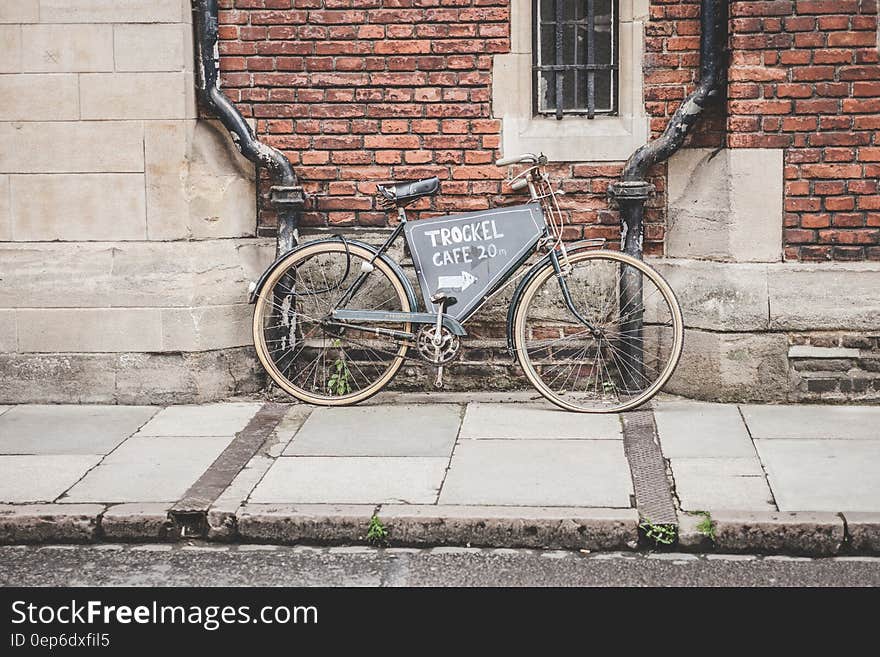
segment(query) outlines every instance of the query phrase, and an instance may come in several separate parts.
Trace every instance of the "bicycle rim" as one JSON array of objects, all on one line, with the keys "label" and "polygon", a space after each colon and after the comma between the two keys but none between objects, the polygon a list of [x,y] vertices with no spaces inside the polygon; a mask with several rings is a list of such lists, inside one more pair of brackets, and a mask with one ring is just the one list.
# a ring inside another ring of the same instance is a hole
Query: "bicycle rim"
[{"label": "bicycle rim", "polygon": [[[589,251],[570,255],[572,270],[566,279],[575,309],[596,331],[582,323],[565,304],[557,276],[551,265],[539,272],[523,293],[515,313],[514,332],[518,359],[528,379],[545,398],[567,410],[592,413],[622,412],[643,404],[659,391],[672,374],[679,360],[683,343],[683,325],[680,307],[669,284],[655,271],[640,261],[619,252],[607,251]],[[636,279],[643,289],[641,301],[633,300],[621,307],[621,285],[631,285]],[[633,320],[641,313],[643,320],[642,329],[638,329]]]},{"label": "bicycle rim", "polygon": [[273,381],[290,395],[308,403],[330,406],[351,405],[367,399],[388,384],[400,368],[408,347],[398,339],[375,334],[377,327],[410,333],[411,325],[406,322],[369,323],[360,328],[350,323],[344,327],[329,321],[330,310],[338,307],[353,310],[411,311],[405,288],[395,272],[380,259],[376,259],[364,282],[348,300],[341,301],[350,284],[368,268],[363,265],[373,258],[373,253],[357,245],[332,242],[310,245],[298,250],[274,270],[260,290],[254,313],[253,326],[254,342],[259,360]]}]

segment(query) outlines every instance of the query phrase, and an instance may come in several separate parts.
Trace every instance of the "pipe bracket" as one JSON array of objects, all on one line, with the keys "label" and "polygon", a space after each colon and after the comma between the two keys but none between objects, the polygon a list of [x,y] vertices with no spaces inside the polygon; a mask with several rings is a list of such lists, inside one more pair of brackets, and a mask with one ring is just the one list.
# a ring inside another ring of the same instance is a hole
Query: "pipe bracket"
[{"label": "pipe bracket", "polygon": [[608,193],[609,197],[617,201],[625,200],[628,201],[644,201],[651,197],[655,192],[655,186],[647,181],[640,181],[618,181],[611,184],[608,189]]},{"label": "pipe bracket", "polygon": [[287,186],[277,185],[271,187],[269,196],[271,204],[277,208],[282,208],[296,211],[303,209],[305,202],[305,196],[301,186]]}]

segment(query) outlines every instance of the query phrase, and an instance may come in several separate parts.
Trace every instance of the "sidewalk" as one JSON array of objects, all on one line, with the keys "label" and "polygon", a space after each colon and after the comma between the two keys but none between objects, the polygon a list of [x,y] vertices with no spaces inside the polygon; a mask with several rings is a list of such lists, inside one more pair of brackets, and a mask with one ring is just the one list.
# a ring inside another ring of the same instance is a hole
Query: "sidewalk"
[{"label": "sidewalk", "polygon": [[51,541],[148,541],[199,538],[221,541],[362,543],[375,516],[392,544],[598,549],[633,549],[649,545],[637,529],[653,497],[669,499],[678,523],[678,549],[825,554],[880,552],[880,407],[727,405],[668,399],[655,400],[652,412],[667,473],[658,483],[639,480],[644,470],[634,463],[632,418],[565,413],[528,393],[467,395],[388,394],[356,407],[335,409],[249,400],[197,406],[149,407],[99,406],[0,406],[0,543]]}]

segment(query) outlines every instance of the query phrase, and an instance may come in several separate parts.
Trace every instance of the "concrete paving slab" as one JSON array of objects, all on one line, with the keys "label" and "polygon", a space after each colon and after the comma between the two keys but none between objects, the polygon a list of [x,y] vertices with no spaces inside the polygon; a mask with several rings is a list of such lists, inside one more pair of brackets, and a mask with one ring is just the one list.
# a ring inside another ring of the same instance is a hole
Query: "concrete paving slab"
[{"label": "concrete paving slab", "polygon": [[64,501],[120,503],[127,502],[176,502],[212,463],[232,440],[232,436],[210,437],[142,436],[137,434],[124,443],[70,490]]},{"label": "concrete paving slab", "polygon": [[289,410],[281,421],[275,428],[275,434],[280,447],[276,447],[279,451],[273,456],[280,456],[280,453],[287,444],[297,433],[316,407],[300,405],[294,405]]},{"label": "concrete paving slab", "polygon": [[228,488],[215,500],[208,512],[208,538],[220,540],[233,537],[235,530],[235,515],[276,459],[257,453],[235,477]]},{"label": "concrete paving slab", "polygon": [[527,506],[565,506],[629,508],[633,489],[628,464],[620,441],[518,440],[514,441],[482,440],[458,442],[439,500],[439,504]]},{"label": "concrete paving slab", "polygon": [[145,424],[159,409],[155,407],[131,406],[72,405],[19,405],[0,416],[0,454],[103,454],[110,451]]},{"label": "concrete paving slab", "polygon": [[283,455],[332,456],[375,456],[450,457],[461,423],[460,407],[453,405],[427,405],[420,405],[332,408],[321,408],[314,410],[286,449]]},{"label": "concrete paving slab", "polygon": [[756,445],[767,472],[780,511],[818,511],[841,512],[853,511],[872,512],[880,510],[880,440],[756,440]]},{"label": "concrete paving slab", "polygon": [[412,404],[468,404],[476,399],[488,403],[503,403],[508,406],[511,404],[543,402],[546,407],[550,404],[535,390],[523,390],[488,392],[482,391],[456,392],[445,390],[440,391],[434,390],[427,392],[383,391],[358,405],[358,406],[391,405],[403,403]]},{"label": "concrete paving slab", "polygon": [[732,509],[754,511],[775,511],[771,491],[767,484],[761,465],[757,458],[672,458],[670,462],[675,484],[676,493],[684,510],[691,511],[721,509]]},{"label": "concrete paving slab", "polygon": [[12,408],[12,406],[8,405],[0,405],[0,415],[2,415],[6,412]]},{"label": "concrete paving slab", "polygon": [[101,460],[102,455],[34,455],[0,456],[0,502],[16,503],[33,502],[52,502],[73,485]]},{"label": "concrete paving slab", "polygon": [[175,406],[165,408],[141,429],[139,434],[143,436],[231,436],[242,430],[261,407],[260,403],[234,402],[210,404]]},{"label": "concrete paving slab", "polygon": [[783,406],[761,405],[742,405],[741,408],[752,437],[756,439],[817,439],[868,440],[880,438],[880,407],[861,406],[795,405]]},{"label": "concrete paving slab", "polygon": [[431,504],[435,502],[448,464],[448,458],[431,457],[314,457],[299,456],[279,458],[250,496],[251,503],[300,503],[367,504],[390,503]]},{"label": "concrete paving slab", "polygon": [[460,434],[460,440],[481,439],[611,439],[622,440],[620,419],[617,414],[604,415],[571,413],[549,405],[485,403],[476,402],[468,405]]},{"label": "concrete paving slab", "polygon": [[663,454],[666,458],[687,457],[734,457],[755,458],[755,452],[748,432],[736,405],[693,402],[661,402],[654,405],[654,413]]}]

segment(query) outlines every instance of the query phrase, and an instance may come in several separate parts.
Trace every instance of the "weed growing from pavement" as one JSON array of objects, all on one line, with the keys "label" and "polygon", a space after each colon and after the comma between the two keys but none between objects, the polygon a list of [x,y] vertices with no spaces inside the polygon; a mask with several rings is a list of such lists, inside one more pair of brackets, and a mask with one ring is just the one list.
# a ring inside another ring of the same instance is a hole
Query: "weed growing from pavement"
[{"label": "weed growing from pavement", "polygon": [[368,542],[375,544],[382,544],[387,543],[388,531],[383,524],[377,515],[374,514],[371,518],[366,537]]},{"label": "weed growing from pavement", "polygon": [[676,541],[677,535],[677,530],[675,525],[671,524],[653,524],[649,519],[645,519],[639,524],[639,528],[643,531],[645,537],[654,542],[655,545],[660,545],[667,546],[671,545]]},{"label": "weed growing from pavement", "polygon": [[716,538],[716,530],[714,522],[711,518],[709,512],[703,511],[697,511],[692,514],[702,516],[702,520],[696,525],[696,530],[701,534],[707,537],[714,542]]}]

